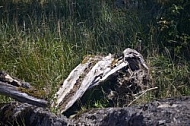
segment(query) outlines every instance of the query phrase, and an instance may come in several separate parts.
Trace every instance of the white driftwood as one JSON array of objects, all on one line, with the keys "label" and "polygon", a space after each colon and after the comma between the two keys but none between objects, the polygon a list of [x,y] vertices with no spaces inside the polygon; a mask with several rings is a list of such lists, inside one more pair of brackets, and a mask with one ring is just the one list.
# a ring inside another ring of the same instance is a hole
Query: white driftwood
[{"label": "white driftwood", "polygon": [[123,51],[123,55],[117,58],[113,56],[115,55],[109,54],[109,55],[105,57],[101,56],[89,56],[85,58],[81,64],[80,64],[73,70],[71,72],[63,84],[59,89],[59,90],[55,95],[54,100],[51,106],[54,107],[60,108],[61,112],[64,112],[69,108],[81,97],[82,97],[86,90],[98,85],[102,82],[103,82],[110,79],[109,78],[123,68],[129,66],[130,68],[130,64],[128,59],[135,58],[137,59],[144,68],[142,69],[148,70],[148,67],[147,67],[141,54],[134,50],[129,48],[128,48]]}]

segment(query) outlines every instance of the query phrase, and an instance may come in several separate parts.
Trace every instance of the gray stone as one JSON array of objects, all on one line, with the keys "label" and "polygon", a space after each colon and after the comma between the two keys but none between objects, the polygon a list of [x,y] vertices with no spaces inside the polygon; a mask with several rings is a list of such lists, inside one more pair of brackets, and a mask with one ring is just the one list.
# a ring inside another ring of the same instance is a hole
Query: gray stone
[{"label": "gray stone", "polygon": [[25,103],[15,103],[1,104],[0,109],[0,125],[6,125],[10,126],[15,125],[15,126],[19,125],[36,126],[63,126],[67,125],[72,126],[78,126],[82,125],[89,126],[98,126],[96,125],[103,126],[190,126],[190,96],[185,97],[173,98],[163,99],[165,100],[159,100],[142,105],[138,105],[130,107],[118,108],[114,107],[110,108],[92,109],[79,115],[78,115],[71,119],[66,118],[64,115],[56,115],[52,113],[49,109],[45,108],[38,107]]},{"label": "gray stone", "polygon": [[75,123],[78,123],[88,125],[96,125],[123,126],[155,126],[159,125],[170,126],[189,126],[190,124],[190,97],[181,97],[179,98],[171,98],[163,100],[157,101],[152,102],[147,104],[130,107],[120,108],[114,108],[96,109],[90,110],[90,111],[77,116],[75,119]]}]

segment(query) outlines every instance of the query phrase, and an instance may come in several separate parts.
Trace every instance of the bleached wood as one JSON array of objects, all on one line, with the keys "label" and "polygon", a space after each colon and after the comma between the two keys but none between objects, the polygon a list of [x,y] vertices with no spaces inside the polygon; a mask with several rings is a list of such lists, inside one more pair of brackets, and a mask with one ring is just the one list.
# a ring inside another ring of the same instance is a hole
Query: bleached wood
[{"label": "bleached wood", "polygon": [[73,105],[76,100],[82,96],[89,87],[96,85],[100,82],[100,79],[106,74],[103,72],[107,72],[105,70],[110,67],[111,61],[112,61],[111,54],[109,56],[105,57],[103,57],[101,61],[98,61],[95,65],[84,78],[82,82],[80,87],[71,98],[71,99],[61,111],[62,112],[66,111],[67,109]]},{"label": "bleached wood", "polygon": [[143,56],[135,50],[133,49],[128,48],[124,50],[123,53],[125,58],[133,58],[134,57],[139,58],[141,65],[143,65],[146,70],[148,70],[149,69],[144,60]]},{"label": "bleached wood", "polygon": [[[145,70],[149,70],[141,54],[139,53],[135,50],[128,48],[123,51],[123,53],[122,57],[116,58],[115,59],[114,55],[110,54],[107,56],[88,56],[85,60],[85,62],[83,62],[76,67],[76,68],[72,70],[68,77],[69,78],[66,78],[63,84],[59,89],[54,98],[54,100],[51,106],[60,108],[61,112],[64,112],[74,104],[77,100],[78,99],[83,96],[83,95],[86,91],[87,90],[94,87],[94,86],[98,85],[102,82],[109,80],[109,77],[116,73],[120,70],[132,64],[129,64],[128,60],[134,58],[140,62],[141,66],[143,66]],[[131,73],[131,70],[127,72]]]},{"label": "bleached wood", "polygon": [[12,98],[18,101],[31,104],[41,107],[46,107],[48,103],[46,100],[36,98],[20,91],[19,91],[18,87],[5,83],[0,81],[0,94],[2,94]]},{"label": "bleached wood", "polygon": [[78,80],[84,76],[85,76],[85,72],[84,74],[85,69],[88,69],[89,65],[91,65],[92,62],[96,62],[102,59],[100,58],[102,57],[96,56],[89,57],[91,56],[87,57],[85,57],[87,58],[83,60],[85,60],[84,62],[79,64],[76,68],[73,69],[67,78],[63,83],[63,84],[59,90],[60,91],[56,92],[55,97],[57,101],[52,103],[51,107],[52,105],[52,107],[55,106],[57,107],[63,100],[68,93],[72,90],[73,90],[74,87],[77,82],[77,80]]}]

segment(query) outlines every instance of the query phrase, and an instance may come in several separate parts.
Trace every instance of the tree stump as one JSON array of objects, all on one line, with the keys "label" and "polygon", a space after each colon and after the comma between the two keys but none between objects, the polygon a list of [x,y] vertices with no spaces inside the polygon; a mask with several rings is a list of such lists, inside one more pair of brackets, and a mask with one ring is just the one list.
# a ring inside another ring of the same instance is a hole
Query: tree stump
[{"label": "tree stump", "polygon": [[144,60],[142,55],[135,50],[128,48],[123,51],[123,53],[118,56],[110,54],[106,56],[96,56],[92,55],[86,56],[82,62],[75,68],[71,72],[65,80],[62,85],[56,93],[53,102],[50,106],[60,109],[62,113],[66,111],[79,99],[83,96],[86,91],[98,86],[105,84],[111,84],[107,88],[106,92],[108,99],[112,100],[115,103],[117,103],[117,106],[123,106],[127,104],[143,91],[149,87],[148,82],[148,68]]}]

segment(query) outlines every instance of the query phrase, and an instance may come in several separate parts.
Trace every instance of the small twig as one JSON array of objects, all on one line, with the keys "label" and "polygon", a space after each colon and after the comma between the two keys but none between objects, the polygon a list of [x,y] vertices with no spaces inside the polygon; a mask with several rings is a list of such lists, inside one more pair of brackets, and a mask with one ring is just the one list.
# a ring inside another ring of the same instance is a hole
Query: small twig
[{"label": "small twig", "polygon": [[152,87],[154,88],[150,88],[144,91],[142,91],[142,94],[141,94],[128,104],[127,107],[129,107],[131,105],[138,99],[147,92],[153,90],[157,89],[159,87]]}]

